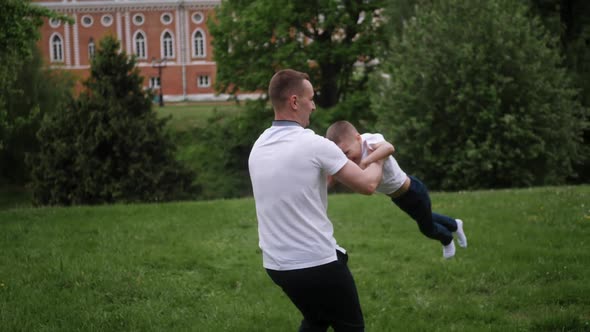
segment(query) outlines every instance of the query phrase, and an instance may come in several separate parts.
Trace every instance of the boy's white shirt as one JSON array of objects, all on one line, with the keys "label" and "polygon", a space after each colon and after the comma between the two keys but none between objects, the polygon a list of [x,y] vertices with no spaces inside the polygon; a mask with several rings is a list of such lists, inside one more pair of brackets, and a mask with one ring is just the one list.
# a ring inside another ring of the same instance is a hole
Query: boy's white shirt
[{"label": "boy's white shirt", "polygon": [[[393,156],[389,156],[384,162],[382,179],[376,190],[378,192],[385,194],[390,194],[401,188],[407,177],[406,173],[402,170]],[[384,137],[378,133],[373,134],[371,133],[365,133],[361,135],[362,141],[362,159],[366,158],[369,152],[373,152],[372,145],[385,141]]]},{"label": "boy's white shirt", "polygon": [[263,256],[263,266],[268,269],[277,270],[292,270],[322,265],[337,260],[336,251],[346,252],[337,244],[333,234],[333,226],[327,215],[327,176],[336,173],[349,161],[336,144],[310,130],[297,126],[273,126],[260,135],[253,147],[249,159],[249,168],[255,201],[258,223],[259,243]]}]

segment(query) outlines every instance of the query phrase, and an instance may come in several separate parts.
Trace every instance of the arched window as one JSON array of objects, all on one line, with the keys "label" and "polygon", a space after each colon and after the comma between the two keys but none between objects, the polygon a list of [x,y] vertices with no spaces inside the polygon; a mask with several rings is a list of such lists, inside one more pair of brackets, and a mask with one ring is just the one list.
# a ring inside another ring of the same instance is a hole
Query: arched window
[{"label": "arched window", "polygon": [[93,59],[95,55],[95,44],[93,38],[91,37],[89,41],[88,48],[88,53],[89,59]]},{"label": "arched window", "polygon": [[171,33],[167,31],[165,31],[162,36],[162,58],[174,58],[174,45],[173,38]]},{"label": "arched window", "polygon": [[54,34],[52,38],[50,40],[50,50],[51,62],[63,62],[63,44],[61,36],[58,34]]},{"label": "arched window", "polygon": [[146,44],[146,39],[143,33],[139,31],[135,34],[134,41],[134,53],[137,57],[139,59],[147,59]]},{"label": "arched window", "polygon": [[206,56],[205,45],[205,35],[200,29],[195,31],[193,35],[193,56],[196,57],[204,57]]}]

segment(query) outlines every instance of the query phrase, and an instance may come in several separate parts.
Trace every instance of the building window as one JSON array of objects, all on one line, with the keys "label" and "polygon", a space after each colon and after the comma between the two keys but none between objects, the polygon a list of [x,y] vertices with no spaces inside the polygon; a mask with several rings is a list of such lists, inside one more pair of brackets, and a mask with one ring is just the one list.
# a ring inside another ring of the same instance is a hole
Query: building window
[{"label": "building window", "polygon": [[169,13],[163,13],[160,18],[161,22],[165,25],[169,25],[172,21],[173,19],[171,14]]},{"label": "building window", "polygon": [[142,25],[144,23],[145,19],[143,14],[135,14],[133,17],[133,23],[138,26]]},{"label": "building window", "polygon": [[95,55],[95,44],[93,38],[90,38],[88,46],[88,53],[89,59],[93,59]]},{"label": "building window", "polygon": [[137,57],[139,59],[147,59],[146,44],[146,40],[144,35],[142,32],[138,32],[135,34],[134,41],[134,45],[135,45],[134,49],[134,53]]},{"label": "building window", "polygon": [[84,27],[88,27],[92,26],[93,22],[93,20],[92,16],[88,15],[86,15],[82,17],[81,22]]},{"label": "building window", "polygon": [[208,75],[199,75],[197,79],[197,86],[200,87],[210,87],[210,79]]},{"label": "building window", "polygon": [[171,33],[167,31],[165,31],[162,36],[162,58],[174,58],[174,45],[173,38]]},{"label": "building window", "polygon": [[63,44],[61,36],[57,35],[56,33],[50,40],[50,48],[51,62],[63,62]]},{"label": "building window", "polygon": [[194,23],[198,24],[202,23],[204,19],[204,15],[200,12],[196,12],[192,15],[192,19]]},{"label": "building window", "polygon": [[193,36],[193,56],[196,57],[204,57],[206,56],[205,49],[205,38],[204,33],[200,30],[196,30]]},{"label": "building window", "polygon": [[49,25],[53,28],[56,28],[60,26],[61,22],[60,20],[55,18],[51,18],[49,21]]},{"label": "building window", "polygon": [[106,14],[107,15],[103,15],[101,19],[101,22],[103,26],[108,27],[112,25],[113,21],[113,19],[112,15]]},{"label": "building window", "polygon": [[160,88],[160,77],[150,77],[149,82],[149,88],[154,89]]}]

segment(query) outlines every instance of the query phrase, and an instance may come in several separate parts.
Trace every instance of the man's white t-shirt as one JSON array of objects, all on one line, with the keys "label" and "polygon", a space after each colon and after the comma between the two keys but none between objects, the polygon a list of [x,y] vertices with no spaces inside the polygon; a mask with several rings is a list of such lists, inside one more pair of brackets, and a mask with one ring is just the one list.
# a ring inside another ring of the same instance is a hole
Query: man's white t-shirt
[{"label": "man's white t-shirt", "polygon": [[[385,194],[390,194],[401,188],[407,177],[406,173],[402,170],[393,156],[389,156],[384,162],[382,179],[376,190],[378,192]],[[384,137],[380,134],[365,133],[361,135],[362,141],[362,160],[372,151],[371,145],[385,141]]]},{"label": "man's white t-shirt", "polygon": [[337,173],[348,161],[343,152],[331,141],[291,121],[275,121],[272,126],[262,133],[253,146],[249,158],[249,171],[252,184],[258,222],[259,244],[263,254],[263,267],[273,270],[291,270],[311,267],[329,263],[337,260],[336,250],[345,251],[337,245],[333,232],[333,226],[327,215],[327,176]]}]

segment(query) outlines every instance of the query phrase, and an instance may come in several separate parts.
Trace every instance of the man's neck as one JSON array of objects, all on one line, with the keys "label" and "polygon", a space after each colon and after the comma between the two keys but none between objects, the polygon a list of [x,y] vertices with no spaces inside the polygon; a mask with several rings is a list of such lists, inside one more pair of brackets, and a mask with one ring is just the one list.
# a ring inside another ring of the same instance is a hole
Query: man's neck
[{"label": "man's neck", "polygon": [[298,124],[303,127],[303,126],[296,118],[287,116],[283,116],[285,115],[280,113],[275,113],[274,122],[280,121],[281,122],[293,122]]},{"label": "man's neck", "polygon": [[296,126],[303,127],[298,122],[291,120],[279,120],[275,119],[272,123],[273,126]]}]

